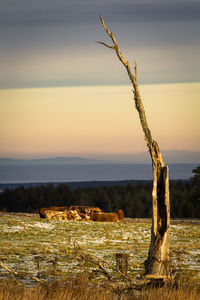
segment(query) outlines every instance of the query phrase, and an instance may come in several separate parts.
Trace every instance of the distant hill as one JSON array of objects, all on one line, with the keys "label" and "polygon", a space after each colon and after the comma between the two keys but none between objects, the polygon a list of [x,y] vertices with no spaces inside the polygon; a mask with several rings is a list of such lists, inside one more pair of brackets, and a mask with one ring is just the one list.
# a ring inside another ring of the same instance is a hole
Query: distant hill
[{"label": "distant hill", "polygon": [[[103,164],[130,164],[128,163],[137,164],[151,164],[151,159],[147,150],[146,152],[142,152],[129,154],[111,154],[106,155],[102,158],[97,159],[93,158],[73,157],[57,157],[33,159],[20,159],[4,158],[0,158],[0,165],[33,165],[31,164],[38,165],[80,165]],[[165,162],[168,164],[200,164],[200,151],[172,150],[162,150],[162,154]]]},{"label": "distant hill", "polygon": [[4,158],[0,158],[0,165],[32,165],[30,164],[39,165],[61,165],[74,164],[80,165],[95,164],[103,164],[118,163],[115,161],[101,160],[93,159],[89,159],[78,157],[51,157],[53,158],[35,159],[18,159]]}]

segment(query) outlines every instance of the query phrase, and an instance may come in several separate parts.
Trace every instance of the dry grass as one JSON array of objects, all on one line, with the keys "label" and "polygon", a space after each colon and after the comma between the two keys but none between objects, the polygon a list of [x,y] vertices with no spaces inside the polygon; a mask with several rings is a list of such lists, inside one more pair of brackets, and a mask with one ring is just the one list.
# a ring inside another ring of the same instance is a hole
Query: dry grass
[{"label": "dry grass", "polygon": [[148,292],[144,293],[140,299],[145,300],[189,300],[196,300],[200,299],[200,294],[197,288],[192,287],[188,286],[189,287],[183,287],[178,289],[172,288],[166,288],[154,289],[150,289]]},{"label": "dry grass", "polygon": [[44,285],[40,285],[29,287],[23,284],[19,283],[15,281],[8,280],[4,280],[0,281],[0,300],[70,300],[92,300],[96,299],[101,300],[160,300],[196,300],[200,299],[200,292],[197,288],[189,286],[181,286],[178,288],[167,287],[159,288],[149,288],[148,290],[138,291],[130,289],[119,292],[113,291],[109,286],[105,287],[96,286],[92,286],[88,283],[87,276],[83,276],[76,279],[69,281],[65,282],[57,281],[53,283]]},{"label": "dry grass", "polygon": [[96,299],[105,300],[113,299],[113,300],[117,299],[117,295],[115,295],[109,290],[104,289],[99,287],[92,287],[82,280],[64,283],[65,282],[56,282],[42,286],[40,285],[32,287],[28,287],[24,285],[16,285],[16,282],[11,282],[7,281],[1,283],[0,290],[0,300],[62,300],[68,300],[72,299],[76,300],[92,300]]}]

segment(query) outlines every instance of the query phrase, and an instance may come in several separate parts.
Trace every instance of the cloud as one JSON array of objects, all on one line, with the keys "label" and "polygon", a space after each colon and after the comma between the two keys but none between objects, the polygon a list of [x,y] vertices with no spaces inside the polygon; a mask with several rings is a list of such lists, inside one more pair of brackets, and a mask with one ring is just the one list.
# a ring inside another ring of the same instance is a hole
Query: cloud
[{"label": "cloud", "polygon": [[79,0],[67,1],[61,0],[55,1],[47,0],[41,1],[37,0],[33,1],[22,0],[15,3],[9,3],[12,1],[7,1],[2,5],[1,3],[0,20],[0,26],[33,26],[56,25],[66,25],[83,24],[81,23],[90,24],[96,22],[98,14],[102,15],[110,22],[158,22],[195,21],[193,20],[199,21],[200,17],[200,3],[196,1],[167,1],[163,2],[154,0],[155,1],[132,1],[128,0],[122,1],[117,0],[105,1],[99,1]]},{"label": "cloud", "polygon": [[114,32],[123,53],[127,59],[138,60],[140,77],[143,83],[199,81],[199,59],[200,39],[198,30],[200,19],[200,3],[194,1],[182,0],[100,0],[37,0],[33,1],[21,0],[7,0],[0,4],[0,33],[1,37],[0,54],[1,73],[0,78],[0,88],[10,88],[48,86],[65,86],[107,84],[123,84],[127,82],[127,74],[111,52],[94,43],[95,40],[106,41],[107,37],[99,21],[99,14],[103,16],[110,29]]}]

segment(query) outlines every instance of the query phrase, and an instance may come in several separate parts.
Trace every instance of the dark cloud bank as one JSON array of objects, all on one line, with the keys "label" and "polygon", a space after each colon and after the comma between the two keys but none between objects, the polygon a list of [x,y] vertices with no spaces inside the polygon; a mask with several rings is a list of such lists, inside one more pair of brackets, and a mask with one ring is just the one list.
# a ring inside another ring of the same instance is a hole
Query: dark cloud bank
[{"label": "dark cloud bank", "polygon": [[1,4],[0,17],[0,22],[1,26],[30,26],[55,25],[63,24],[70,25],[84,23],[88,24],[96,22],[98,14],[102,15],[110,22],[151,22],[198,21],[200,20],[200,2],[192,1],[142,1],[119,1],[115,0],[111,1],[90,1],[86,0],[78,1],[77,0],[71,1],[60,0],[56,1],[47,0],[41,1],[37,0],[33,1],[22,0],[15,2],[7,1],[3,4]]}]

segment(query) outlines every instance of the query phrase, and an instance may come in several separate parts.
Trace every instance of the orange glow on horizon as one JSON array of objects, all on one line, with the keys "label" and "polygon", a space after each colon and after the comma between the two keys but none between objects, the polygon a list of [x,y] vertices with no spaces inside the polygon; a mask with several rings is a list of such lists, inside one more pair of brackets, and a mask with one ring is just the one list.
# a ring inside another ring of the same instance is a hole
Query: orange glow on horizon
[{"label": "orange glow on horizon", "polygon": [[[146,150],[146,146],[138,115],[134,106],[131,86],[99,86],[95,87],[44,88],[30,89],[0,90],[0,103],[1,107],[0,116],[0,156],[6,156],[6,154],[21,154],[30,155],[34,153],[63,153],[67,154],[78,153],[135,153]],[[145,85],[140,88],[148,122],[154,138],[162,149],[200,150],[199,116],[200,106],[199,98],[200,92],[200,83],[188,83],[184,84]]]}]

